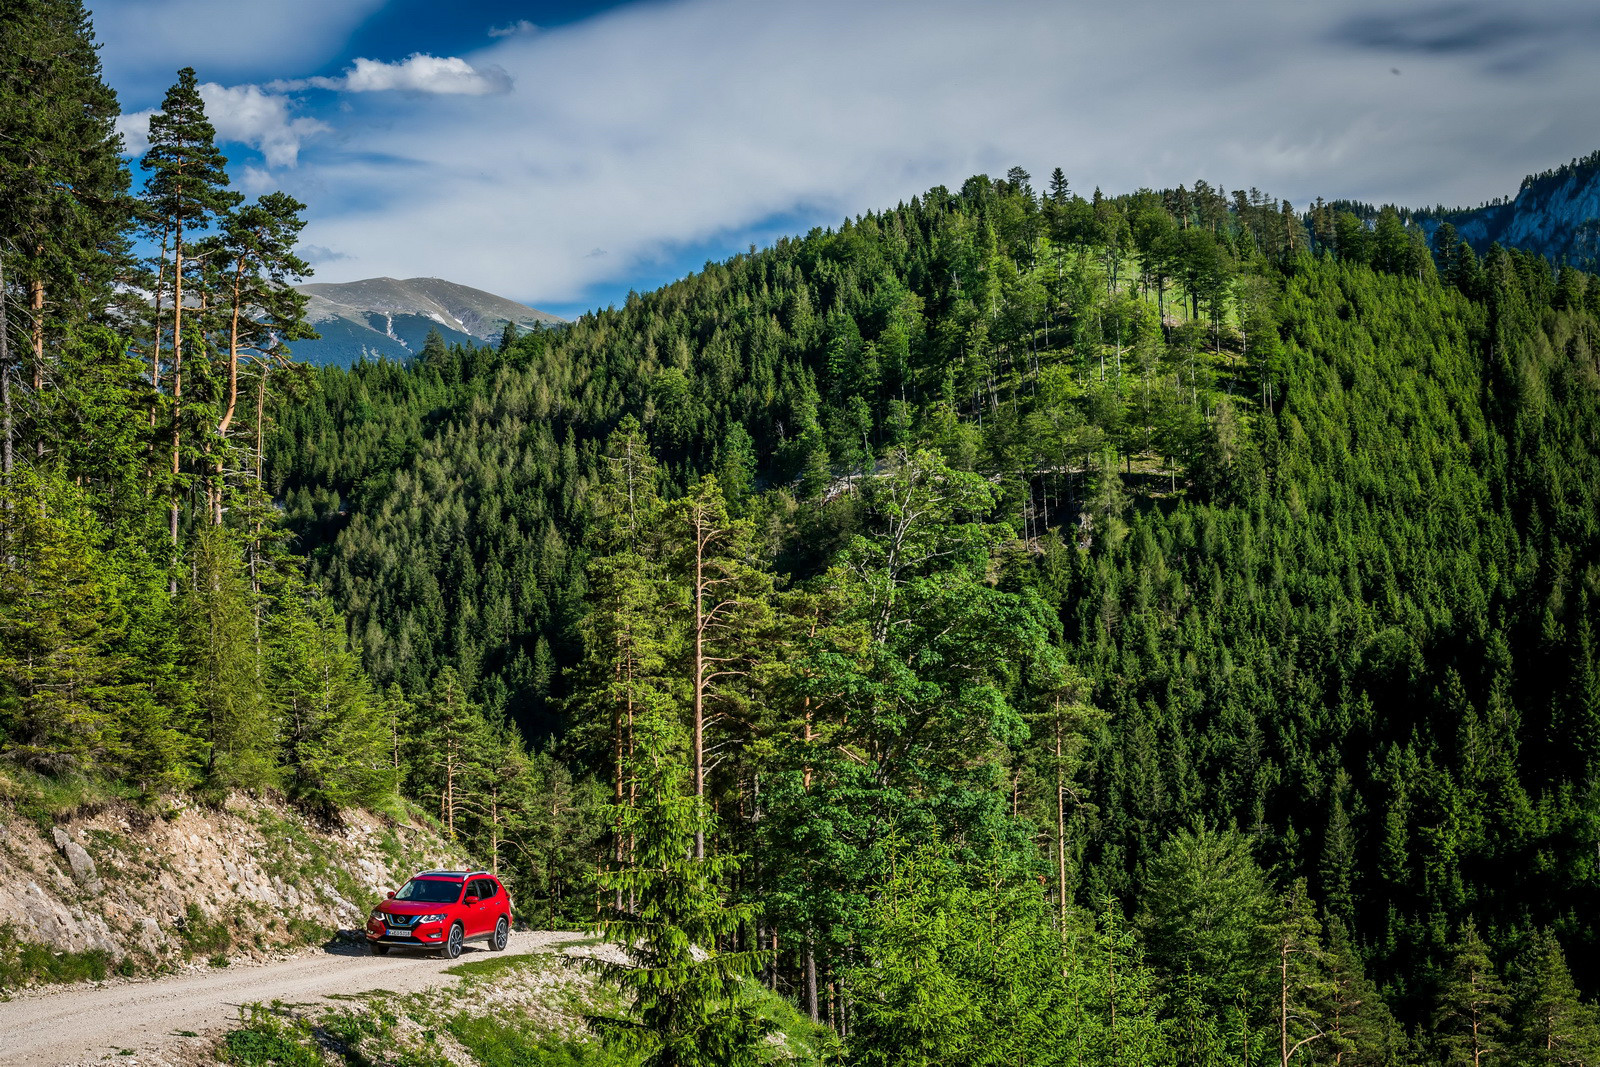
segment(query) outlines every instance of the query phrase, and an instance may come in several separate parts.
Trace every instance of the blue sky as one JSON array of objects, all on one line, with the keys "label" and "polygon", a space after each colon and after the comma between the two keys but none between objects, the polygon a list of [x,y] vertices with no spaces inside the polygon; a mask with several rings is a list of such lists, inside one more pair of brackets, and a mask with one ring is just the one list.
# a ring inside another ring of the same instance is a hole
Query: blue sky
[{"label": "blue sky", "polygon": [[308,204],[304,249],[322,281],[378,276],[446,276],[568,317],[778,237],[1019,163],[1042,179],[1057,164],[1084,193],[1207,180],[1228,189],[1254,186],[1302,204],[1316,195],[1421,205],[1474,203],[1514,191],[1521,176],[1600,148],[1599,8],[1585,0],[1522,3],[1218,0],[958,4],[944,0],[652,0],[648,2],[348,0],[90,0],[107,77],[122,99],[130,154],[178,66],[196,67],[236,185],[251,195],[282,188]]}]

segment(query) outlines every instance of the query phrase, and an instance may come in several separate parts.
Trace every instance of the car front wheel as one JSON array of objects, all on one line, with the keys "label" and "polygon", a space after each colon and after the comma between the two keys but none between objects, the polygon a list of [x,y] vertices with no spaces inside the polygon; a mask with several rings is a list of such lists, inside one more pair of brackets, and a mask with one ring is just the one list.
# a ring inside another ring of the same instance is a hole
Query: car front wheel
[{"label": "car front wheel", "polygon": [[377,956],[386,956],[389,952],[390,946],[376,942],[369,942],[369,948],[372,955]]},{"label": "car front wheel", "polygon": [[447,940],[441,951],[444,958],[455,959],[461,954],[464,938],[463,927],[458,923],[451,927]]},{"label": "car front wheel", "polygon": [[506,948],[509,941],[509,923],[507,917],[501,916],[497,923],[491,944],[492,951],[502,951]]}]

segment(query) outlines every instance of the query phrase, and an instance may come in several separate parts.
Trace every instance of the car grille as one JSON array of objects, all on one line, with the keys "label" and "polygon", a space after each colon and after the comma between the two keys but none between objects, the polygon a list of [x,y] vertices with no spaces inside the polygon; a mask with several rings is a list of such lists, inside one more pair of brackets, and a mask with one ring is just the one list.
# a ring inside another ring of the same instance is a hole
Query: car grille
[{"label": "car grille", "polygon": [[384,920],[387,925],[396,927],[413,926],[418,916],[410,915],[397,915],[385,913]]}]

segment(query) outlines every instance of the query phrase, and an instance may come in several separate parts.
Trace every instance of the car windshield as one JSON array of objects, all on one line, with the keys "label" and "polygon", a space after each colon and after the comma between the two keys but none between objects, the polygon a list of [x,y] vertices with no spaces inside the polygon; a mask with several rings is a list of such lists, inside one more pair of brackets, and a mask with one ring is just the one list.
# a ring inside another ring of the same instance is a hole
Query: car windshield
[{"label": "car windshield", "polygon": [[436,879],[411,879],[395,895],[396,900],[430,903],[451,903],[456,901],[460,893],[461,882]]}]

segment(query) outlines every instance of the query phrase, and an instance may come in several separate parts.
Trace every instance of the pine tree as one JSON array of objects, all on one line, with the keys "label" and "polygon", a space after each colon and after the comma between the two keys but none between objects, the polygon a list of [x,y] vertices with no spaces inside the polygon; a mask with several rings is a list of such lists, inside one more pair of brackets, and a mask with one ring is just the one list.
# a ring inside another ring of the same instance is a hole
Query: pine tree
[{"label": "pine tree", "polygon": [[1080,939],[1069,965],[1069,998],[1081,1014],[1065,1043],[1080,1046],[1080,1062],[1099,1065],[1127,1065],[1131,1067],[1151,1067],[1168,1061],[1167,1026],[1160,1017],[1155,976],[1146,966],[1132,927],[1128,925],[1114,901],[1106,900],[1087,934]]},{"label": "pine tree", "polygon": [[1152,962],[1169,977],[1191,973],[1206,1002],[1214,1011],[1257,986],[1262,963],[1272,951],[1265,942],[1273,904],[1263,875],[1242,835],[1234,831],[1217,832],[1202,829],[1181,831],[1168,840],[1150,862],[1141,901],[1140,927],[1146,932]]},{"label": "pine tree", "polygon": [[187,668],[189,658],[181,603],[174,601],[168,591],[166,570],[145,556],[137,567],[124,566],[119,600],[128,617],[123,648],[126,656],[122,668],[127,704],[117,719],[117,757],[124,775],[147,793],[198,785],[206,748],[197,730],[194,679]]},{"label": "pine tree", "polygon": [[1540,930],[1520,964],[1520,973],[1513,991],[1517,1020],[1518,1058],[1521,1063],[1575,1066],[1600,1064],[1600,1021],[1592,1004],[1583,1003],[1569,971],[1559,942],[1549,930]]},{"label": "pine tree", "polygon": [[1327,921],[1325,960],[1328,991],[1324,1020],[1328,1034],[1327,1047],[1322,1050],[1323,1057],[1342,1067],[1387,1067],[1397,1062],[1405,1037],[1374,984],[1365,973],[1359,953],[1343,922],[1336,916]]},{"label": "pine tree", "polygon": [[261,365],[257,406],[264,405],[269,367],[287,363],[286,342],[317,336],[304,319],[307,297],[292,285],[311,273],[310,267],[293,252],[303,223],[303,205],[279,191],[262,196],[255,203],[221,213],[217,237],[202,249],[202,255],[213,261],[219,275],[220,311],[227,315],[225,371],[227,386],[218,421],[212,429],[218,450],[211,477],[209,518],[215,525],[222,522],[224,488],[222,474],[229,434],[239,407],[241,361],[249,357]]},{"label": "pine tree", "polygon": [[[120,157],[115,122],[119,111],[115,93],[105,84],[87,12],[80,0],[6,0],[0,7],[0,158],[0,324],[0,405],[3,409],[3,473],[11,471],[19,427],[14,388],[26,381],[36,406],[46,385],[47,341],[59,342],[69,326],[97,316],[110,300],[110,284],[125,252],[124,231],[131,217],[127,172]],[[13,361],[7,328],[12,321],[28,323],[26,372]],[[26,292],[25,314],[16,314],[7,304],[12,283]],[[35,427],[40,455],[46,447],[42,427]]]},{"label": "pine tree", "polygon": [[474,818],[492,873],[499,875],[502,855],[508,847],[525,851],[530,809],[534,803],[532,770],[523,739],[512,724],[504,723],[492,728],[488,750],[483,754],[484,776],[478,795],[470,800],[468,806]]},{"label": "pine tree", "polygon": [[54,774],[95,772],[108,762],[115,711],[126,697],[119,686],[118,667],[112,651],[120,621],[103,585],[104,558],[97,542],[98,529],[79,490],[33,471],[15,471],[11,483],[0,487],[0,506],[9,517],[3,532],[6,563],[0,570],[0,745],[8,758],[37,771]]},{"label": "pine tree", "polygon": [[1051,203],[1063,207],[1071,194],[1068,181],[1061,168],[1057,167],[1052,170],[1049,182],[1049,188],[1048,197]]},{"label": "pine tree", "polygon": [[337,617],[326,600],[315,596],[308,605],[293,593],[284,597],[267,635],[269,696],[281,726],[281,759],[287,788],[299,800],[323,810],[371,804],[384,798],[393,790],[395,775],[391,766],[389,732],[373,700],[369,684],[347,642],[343,620]]},{"label": "pine tree", "polygon": [[1270,931],[1274,961],[1273,969],[1276,988],[1277,1026],[1281,1067],[1287,1067],[1299,1058],[1301,1063],[1313,1058],[1313,1043],[1327,1040],[1326,1016],[1335,991],[1325,974],[1321,932],[1304,879],[1299,879],[1279,898],[1276,921]]},{"label": "pine tree", "polygon": [[666,735],[656,720],[641,722],[635,767],[639,780],[639,803],[618,813],[636,848],[627,866],[597,875],[600,889],[634,902],[632,911],[613,910],[600,925],[601,934],[624,947],[629,963],[600,963],[598,969],[619,984],[631,1002],[628,1018],[594,1017],[589,1022],[608,1045],[638,1057],[643,1067],[742,1067],[762,1062],[758,1052],[770,1027],[747,1006],[744,984],[765,956],[760,952],[719,952],[719,941],[753,919],[750,906],[730,903],[724,894],[739,865],[734,856],[697,857],[693,850],[705,838],[710,818],[702,798],[686,792],[682,768],[668,755]]},{"label": "pine tree", "polygon": [[[683,621],[688,640],[692,784],[696,797],[706,797],[707,724],[717,727],[725,737],[737,737],[750,726],[748,687],[762,653],[761,639],[768,622],[773,578],[753,562],[753,528],[749,522],[731,519],[716,477],[707,475],[677,504],[675,526],[683,540],[674,568],[688,595],[687,613]],[[695,857],[705,857],[705,838],[696,836]]]},{"label": "pine tree", "polygon": [[1470,920],[1464,926],[1442,988],[1434,1022],[1451,1067],[1479,1067],[1504,1061],[1506,1047],[1502,1037],[1507,1027],[1505,1016],[1510,1000],[1474,924]]},{"label": "pine tree", "polygon": [[1357,863],[1354,833],[1344,807],[1343,792],[1349,788],[1348,775],[1341,771],[1334,788],[1318,871],[1323,901],[1328,913],[1347,925],[1354,922],[1356,902],[1354,879]]},{"label": "pine tree", "polygon": [[488,725],[476,706],[469,702],[459,676],[452,667],[445,667],[440,673],[418,716],[423,725],[421,740],[423,765],[419,770],[426,796],[437,799],[439,818],[451,840],[458,836],[458,825],[470,810],[484,771],[484,760],[491,750]]},{"label": "pine tree", "polygon": [[[174,547],[178,544],[179,492],[183,458],[183,355],[189,339],[184,330],[185,282],[194,269],[190,256],[195,234],[209,229],[217,217],[238,204],[242,197],[228,189],[227,162],[215,146],[215,130],[207,117],[193,68],[185,67],[163,99],[161,110],[149,119],[149,148],[140,165],[149,173],[141,198],[140,213],[147,234],[170,258],[170,274],[165,259],[155,262],[153,328],[149,343],[152,381],[159,389],[163,335],[171,337],[169,382],[171,473],[173,482],[168,531]],[[165,333],[162,298],[170,291],[170,334]]]},{"label": "pine tree", "polygon": [[184,585],[182,603],[191,659],[195,666],[197,707],[207,751],[205,774],[207,783],[219,788],[259,788],[276,780],[275,748],[276,734],[267,700],[256,638],[256,619],[247,575],[243,571],[234,537],[221,527],[203,529],[191,547],[188,561],[192,581]]}]

